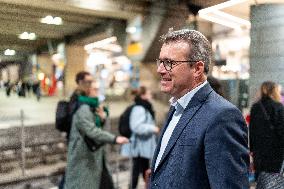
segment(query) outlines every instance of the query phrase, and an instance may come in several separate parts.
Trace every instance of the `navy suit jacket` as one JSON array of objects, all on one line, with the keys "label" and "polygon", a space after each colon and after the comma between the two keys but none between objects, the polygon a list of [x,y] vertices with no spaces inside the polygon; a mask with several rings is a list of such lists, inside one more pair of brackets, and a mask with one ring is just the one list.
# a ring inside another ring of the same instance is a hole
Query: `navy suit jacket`
[{"label": "navy suit jacket", "polygon": [[210,85],[206,83],[193,97],[187,106],[175,128],[169,141],[159,164],[154,172],[155,163],[160,147],[162,137],[174,111],[170,110],[164,127],[162,130],[152,163],[152,172],[149,185],[149,188],[153,189],[157,188],[162,189],[249,189],[248,173],[249,161],[247,138],[247,127],[241,113],[236,107],[214,92]]}]

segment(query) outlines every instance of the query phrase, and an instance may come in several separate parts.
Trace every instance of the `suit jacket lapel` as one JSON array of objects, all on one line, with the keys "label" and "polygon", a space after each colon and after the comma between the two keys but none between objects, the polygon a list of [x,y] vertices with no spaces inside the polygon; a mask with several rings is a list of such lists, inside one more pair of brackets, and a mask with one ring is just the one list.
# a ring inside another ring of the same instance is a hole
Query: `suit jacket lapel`
[{"label": "suit jacket lapel", "polygon": [[167,127],[174,113],[175,109],[175,107],[173,106],[171,106],[168,113],[166,121],[164,124],[161,132],[160,135],[157,146],[155,150],[154,155],[152,161],[152,165],[151,167],[153,173],[154,171],[154,170],[156,159],[158,155],[161,144],[162,138],[163,135],[166,130]]},{"label": "suit jacket lapel", "polygon": [[[158,166],[155,172],[157,172],[159,168],[163,163],[165,159],[166,158],[178,139],[184,129],[189,122],[194,116],[201,107],[207,98],[209,94],[213,91],[209,84],[207,84],[199,90],[193,97],[189,103],[184,111],[182,116],[176,126],[172,134],[165,150]],[[159,146],[156,150],[160,148],[161,139],[163,135],[161,135],[159,142]],[[154,154],[157,155],[158,151]],[[169,122],[169,120],[166,121]]]}]

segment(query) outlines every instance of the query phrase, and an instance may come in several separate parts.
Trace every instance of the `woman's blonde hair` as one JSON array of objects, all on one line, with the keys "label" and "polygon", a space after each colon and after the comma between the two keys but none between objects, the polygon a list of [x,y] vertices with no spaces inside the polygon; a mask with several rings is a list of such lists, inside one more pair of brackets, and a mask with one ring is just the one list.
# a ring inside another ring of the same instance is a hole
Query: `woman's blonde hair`
[{"label": "woman's blonde hair", "polygon": [[280,86],[274,82],[270,81],[266,81],[262,83],[261,87],[260,91],[261,89],[261,95],[262,99],[264,97],[269,97],[278,102],[281,102],[281,99]]}]

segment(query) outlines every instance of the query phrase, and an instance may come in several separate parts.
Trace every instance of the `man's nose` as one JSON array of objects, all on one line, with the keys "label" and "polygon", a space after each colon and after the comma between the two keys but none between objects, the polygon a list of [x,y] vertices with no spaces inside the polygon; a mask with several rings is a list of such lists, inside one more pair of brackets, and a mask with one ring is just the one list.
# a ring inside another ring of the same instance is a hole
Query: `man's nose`
[{"label": "man's nose", "polygon": [[161,62],[158,66],[157,64],[157,72],[160,73],[165,72],[166,71],[162,63]]}]

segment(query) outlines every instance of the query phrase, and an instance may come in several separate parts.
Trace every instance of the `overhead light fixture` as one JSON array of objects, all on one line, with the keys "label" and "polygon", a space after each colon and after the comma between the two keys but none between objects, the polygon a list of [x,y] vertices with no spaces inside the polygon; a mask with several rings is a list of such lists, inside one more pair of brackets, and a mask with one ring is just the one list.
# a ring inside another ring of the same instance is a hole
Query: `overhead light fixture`
[{"label": "overhead light fixture", "polygon": [[229,21],[225,20],[221,18],[215,17],[210,15],[206,15],[207,14],[203,15],[198,15],[202,18],[209,21],[225,26],[235,29],[241,29],[240,25]]},{"label": "overhead light fixture", "polygon": [[54,25],[62,25],[63,23],[62,18],[60,17],[54,17],[50,15],[47,16],[43,18],[41,18],[41,23],[49,24]]},{"label": "overhead light fixture", "polygon": [[89,51],[95,48],[103,48],[107,45],[113,43],[117,41],[117,37],[113,36],[114,37],[107,38],[100,41],[99,41],[85,45],[84,48],[85,50]]},{"label": "overhead light fixture", "polygon": [[137,32],[137,28],[135,27],[127,27],[126,30],[127,33],[133,34]]},{"label": "overhead light fixture", "polygon": [[214,10],[214,14],[218,15],[219,16],[227,18],[237,23],[238,24],[244,25],[248,27],[250,27],[251,23],[250,25],[250,22],[244,19],[242,19],[238,17],[232,15],[221,11],[216,10],[215,12]]},{"label": "overhead light fixture", "polygon": [[23,33],[19,35],[20,40],[21,39],[30,40],[35,40],[36,38],[36,34],[34,33],[23,32]]},{"label": "overhead light fixture", "polygon": [[38,78],[41,82],[45,77],[45,74],[41,72],[39,73],[38,74]]},{"label": "overhead light fixture", "polygon": [[16,52],[15,50],[7,49],[4,51],[4,55],[9,56],[13,56],[17,53]]},{"label": "overhead light fixture", "polygon": [[200,13],[204,14],[212,12],[216,10],[218,10],[230,7],[244,2],[248,0],[230,0],[225,2],[224,2],[210,7],[199,10],[200,11],[197,13],[201,14]]},{"label": "overhead light fixture", "polygon": [[226,8],[227,8],[244,2],[248,0],[230,0],[210,7],[199,10],[199,17],[212,22],[216,23],[232,28],[236,29],[240,29],[243,27],[250,28],[251,24],[248,20],[243,19],[224,12],[219,10]]}]

